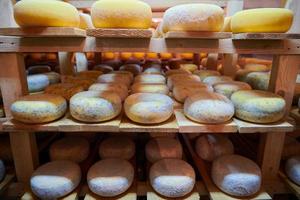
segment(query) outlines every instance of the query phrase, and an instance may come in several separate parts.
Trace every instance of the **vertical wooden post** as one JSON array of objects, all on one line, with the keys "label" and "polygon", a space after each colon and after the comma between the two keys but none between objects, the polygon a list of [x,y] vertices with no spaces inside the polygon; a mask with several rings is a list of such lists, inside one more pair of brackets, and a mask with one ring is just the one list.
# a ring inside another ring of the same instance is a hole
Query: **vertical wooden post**
[{"label": "vertical wooden post", "polygon": [[213,70],[217,70],[218,60],[218,53],[212,53],[208,54],[206,66],[207,69]]},{"label": "vertical wooden post", "polygon": [[198,53],[194,53],[193,62],[195,65],[199,66],[200,64],[200,54]]},{"label": "vertical wooden post", "polygon": [[75,72],[76,70],[76,72],[87,71],[88,69],[88,61],[86,56],[85,53],[77,52],[75,54],[76,64]]},{"label": "vertical wooden post", "polygon": [[[291,107],[298,69],[300,65],[300,56],[293,56],[289,55],[285,56],[280,55],[278,56],[274,56],[271,76],[269,86],[269,91],[273,92],[280,95],[285,99],[286,103],[286,116],[288,116],[288,113]],[[279,133],[273,133],[272,132],[268,133],[262,134],[260,141],[259,151],[258,158],[258,162],[260,163],[264,180],[269,180],[276,179],[280,164],[281,158],[281,154],[283,149],[285,136],[285,132]]]},{"label": "vertical wooden post", "polygon": [[236,66],[238,61],[238,54],[223,54],[223,74],[227,76],[229,76],[233,78],[234,78],[237,70]]},{"label": "vertical wooden post", "polygon": [[72,61],[72,59],[73,53],[69,52],[58,52],[59,65],[60,69],[60,74],[63,75],[73,75],[74,73],[74,67],[71,61]]},{"label": "vertical wooden post", "polygon": [[[0,53],[0,82],[1,90],[3,95],[3,99],[5,112],[7,117],[11,117],[10,107],[13,102],[18,98],[23,95],[28,94],[28,91],[26,77],[24,61],[22,54],[12,53]],[[38,155],[36,142],[34,133],[26,132],[10,132],[10,140],[14,161],[18,181],[23,182],[27,182],[29,179],[34,169],[38,164]]]}]

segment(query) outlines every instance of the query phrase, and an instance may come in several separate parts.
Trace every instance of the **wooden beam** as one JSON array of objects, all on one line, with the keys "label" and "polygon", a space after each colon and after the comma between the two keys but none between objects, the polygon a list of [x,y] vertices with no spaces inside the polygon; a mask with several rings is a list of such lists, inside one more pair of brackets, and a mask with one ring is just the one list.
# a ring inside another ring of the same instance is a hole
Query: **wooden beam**
[{"label": "wooden beam", "polygon": [[72,62],[72,58],[73,54],[72,52],[58,52],[59,66],[60,70],[60,74],[63,75],[73,75],[74,73],[74,66]]},{"label": "wooden beam", "polygon": [[237,67],[236,67],[238,59],[238,54],[224,54],[223,57],[223,74],[227,76],[231,76],[230,77],[234,78],[237,70]]}]

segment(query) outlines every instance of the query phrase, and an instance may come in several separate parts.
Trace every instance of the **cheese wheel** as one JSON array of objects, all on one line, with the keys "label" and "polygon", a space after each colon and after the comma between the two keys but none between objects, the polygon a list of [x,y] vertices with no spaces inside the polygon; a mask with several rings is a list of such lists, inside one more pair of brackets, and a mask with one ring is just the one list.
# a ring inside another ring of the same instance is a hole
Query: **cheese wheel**
[{"label": "cheese wheel", "polygon": [[166,78],[164,76],[157,74],[143,74],[136,76],[134,80],[134,83],[151,84],[165,84],[166,82]]},{"label": "cheese wheel", "polygon": [[261,177],[261,173],[260,169],[256,163],[249,159],[238,155],[226,155],[219,157],[213,162],[211,172],[213,181],[219,189],[226,193],[230,195],[241,197],[254,195],[256,193],[260,190],[262,178]]},{"label": "cheese wheel", "polygon": [[[167,60],[173,58],[173,57],[172,53],[160,53],[160,58],[163,60]],[[160,24],[162,24],[161,22]]]},{"label": "cheese wheel", "polygon": [[89,122],[100,122],[109,120],[114,118],[120,114],[122,107],[121,100],[119,96],[115,93],[106,91],[86,91],[84,92],[80,92],[73,96],[70,100],[70,114],[76,119],[80,121]]},{"label": "cheese wheel", "polygon": [[286,173],[289,178],[290,179],[295,183],[298,185],[300,185],[300,156],[294,156],[290,158],[289,158],[286,163],[285,168]]},{"label": "cheese wheel", "polygon": [[230,81],[228,82],[222,82],[214,84],[213,87],[215,92],[223,95],[230,99],[231,95],[235,92],[241,90],[251,90],[251,86],[248,84],[243,82],[235,81]]},{"label": "cheese wheel", "polygon": [[246,82],[247,75],[253,71],[250,70],[240,69],[238,70],[237,71],[235,76],[235,80],[239,81]]},{"label": "cheese wheel", "polygon": [[71,97],[77,93],[84,91],[84,88],[82,86],[74,84],[68,83],[60,83],[58,84],[54,84],[49,86],[45,89],[45,93],[48,94],[58,95],[63,97],[67,100],[69,101]]},{"label": "cheese wheel", "polygon": [[163,18],[163,26],[162,28],[164,33],[171,31],[198,31],[217,32],[221,30],[223,26],[224,20],[224,13],[223,9],[216,5],[210,4],[205,4],[196,3],[192,4],[188,4],[178,5],[170,8],[165,11]]},{"label": "cheese wheel", "polygon": [[130,81],[131,83],[134,79],[134,77],[133,73],[132,73],[128,71],[114,71],[108,74],[118,74],[119,76],[123,76],[127,77]]},{"label": "cheese wheel", "polygon": [[22,1],[17,2],[14,6],[14,16],[15,20],[19,26],[24,27],[78,27],[80,23],[80,18],[77,9],[73,6],[71,4],[59,1],[47,0],[39,1],[41,0],[28,0]]},{"label": "cheese wheel", "polygon": [[63,116],[65,113],[67,108],[67,104],[66,100],[62,97],[57,95],[47,94],[37,94],[31,95],[24,96],[20,98],[11,105],[11,111],[13,118],[19,121],[32,124],[35,123],[44,123],[56,120]]},{"label": "cheese wheel", "polygon": [[69,160],[78,163],[83,162],[88,157],[90,148],[89,144],[87,140],[81,137],[71,137],[69,136],[56,141],[50,146],[49,153],[51,161],[58,160]]},{"label": "cheese wheel", "polygon": [[48,77],[46,75],[42,74],[34,74],[36,75],[31,75],[27,76],[27,80],[28,88],[29,93],[39,92],[44,90],[50,83]]},{"label": "cheese wheel", "polygon": [[5,176],[6,170],[4,164],[2,160],[0,160],[0,181],[2,181]]},{"label": "cheese wheel", "polygon": [[232,32],[231,29],[231,16],[227,17],[225,17],[223,26],[221,30],[221,32]]},{"label": "cheese wheel", "polygon": [[81,179],[81,170],[78,164],[70,161],[52,161],[41,166],[36,169],[32,175],[30,181],[31,189],[34,194],[38,197],[42,199],[56,199],[64,196],[68,194],[74,190],[79,184]]},{"label": "cheese wheel", "polygon": [[125,2],[122,0],[99,0],[92,5],[91,12],[93,23],[96,28],[113,28],[142,29],[146,29],[150,28],[152,19],[152,14],[151,7],[147,4],[141,1],[135,0],[128,0]]},{"label": "cheese wheel", "polygon": [[87,174],[87,182],[90,190],[94,193],[100,196],[109,197],[113,197],[119,195],[123,193],[130,188],[133,182],[134,176],[134,169],[132,165],[128,161],[120,159],[106,159],[99,161],[92,166],[89,170]]},{"label": "cheese wheel", "polygon": [[157,162],[151,166],[149,176],[151,185],[156,192],[164,196],[172,198],[179,198],[184,196],[188,194],[193,190],[195,183],[195,174],[194,170],[191,165],[186,162],[182,160],[176,159],[164,159]]},{"label": "cheese wheel", "polygon": [[238,61],[238,64],[244,66],[247,64],[251,64],[249,63],[256,64],[261,64],[269,66],[273,65],[272,64],[272,60],[263,59],[250,57],[240,57]]},{"label": "cheese wheel", "polygon": [[169,88],[164,84],[144,84],[136,83],[131,86],[131,94],[140,93],[156,93],[168,95],[169,93]]},{"label": "cheese wheel", "polygon": [[246,70],[257,71],[270,71],[271,69],[271,67],[267,65],[263,64],[251,63],[246,63],[248,64],[244,65],[244,69]]},{"label": "cheese wheel", "polygon": [[217,71],[211,70],[197,70],[192,73],[200,77],[201,80],[203,80],[207,77],[212,76],[218,76],[222,75]]},{"label": "cheese wheel", "polygon": [[167,120],[172,116],[173,112],[173,100],[169,97],[168,96],[163,94],[147,93],[137,93],[131,95],[125,100],[124,105],[124,109],[126,114],[128,118],[135,122],[139,123],[148,124],[154,124],[163,122]]},{"label": "cheese wheel", "polygon": [[202,83],[200,83],[196,86],[192,86],[188,84],[186,85],[175,85],[172,91],[173,97],[179,102],[184,103],[185,99],[193,94],[203,91],[213,91],[213,89],[212,87]]},{"label": "cheese wheel", "polygon": [[232,78],[228,76],[208,76],[210,77],[206,77],[203,81],[205,83],[209,85],[213,85],[221,82],[225,82],[232,81]]},{"label": "cheese wheel", "polygon": [[190,72],[182,69],[172,69],[165,72],[166,77],[168,77],[175,74],[192,74]]},{"label": "cheese wheel", "polygon": [[98,77],[97,82],[100,83],[113,83],[124,84],[127,88],[131,85],[131,81],[129,77],[127,75],[119,74],[112,74],[108,73],[110,74],[104,74]]},{"label": "cheese wheel", "polygon": [[167,85],[170,89],[171,91],[175,85],[178,84],[185,82],[201,82],[200,78],[198,76],[190,74],[189,75],[183,74],[176,74],[169,76],[167,80]]},{"label": "cheese wheel", "polygon": [[49,73],[45,73],[43,74],[47,76],[49,80],[49,84],[55,84],[60,82],[60,74],[55,72],[47,72]]},{"label": "cheese wheel", "polygon": [[51,71],[51,67],[47,65],[37,65],[33,66],[30,66],[27,70],[27,71],[29,75],[36,74],[46,73]]},{"label": "cheese wheel", "polygon": [[62,83],[67,83],[76,84],[82,86],[86,91],[90,86],[90,85],[94,83],[94,80],[92,79],[85,79],[78,77],[72,76],[66,75],[68,76],[63,76],[61,77]]},{"label": "cheese wheel", "polygon": [[154,163],[162,159],[169,158],[173,158],[182,159],[182,156],[183,152],[182,147],[179,141],[173,138],[167,137],[157,137],[159,138],[154,138],[149,141],[146,145],[145,149],[146,157],[149,162]]},{"label": "cheese wheel", "polygon": [[160,68],[153,67],[149,67],[145,69],[144,68],[143,74],[162,74],[162,72]]},{"label": "cheese wheel", "polygon": [[192,73],[199,68],[198,67],[198,66],[194,64],[180,64],[180,68],[185,70],[188,71],[192,72]]},{"label": "cheese wheel", "polygon": [[94,28],[91,17],[89,14],[81,13],[81,12],[79,13],[80,19],[80,23],[79,28],[84,29],[92,29]]},{"label": "cheese wheel", "polygon": [[128,91],[127,86],[116,83],[96,83],[92,85],[89,88],[90,91],[104,91],[113,92],[120,96],[120,97],[123,102],[128,95]]},{"label": "cheese wheel", "polygon": [[280,96],[269,92],[256,90],[241,90],[232,94],[231,99],[235,107],[235,116],[243,120],[252,122],[257,123],[270,123],[275,122],[283,118],[285,112],[285,108],[286,104],[284,99]]},{"label": "cheese wheel", "polygon": [[102,64],[94,66],[93,70],[100,71],[105,74],[105,73],[109,73],[113,71],[113,67],[110,66],[105,64]]},{"label": "cheese wheel", "polygon": [[183,59],[188,60],[192,60],[194,57],[194,53],[180,53],[179,56]]},{"label": "cheese wheel", "polygon": [[232,143],[226,136],[214,134],[209,134],[198,137],[195,143],[195,150],[199,157],[200,157],[204,160],[211,162],[220,156],[225,155],[233,154],[234,152],[234,148]]},{"label": "cheese wheel", "polygon": [[77,73],[76,76],[77,76],[83,79],[90,79],[97,80],[98,77],[103,74],[101,71],[98,71],[95,70],[91,71],[82,71]]},{"label": "cheese wheel", "polygon": [[142,72],[142,69],[140,65],[136,64],[126,64],[122,66],[121,66],[119,70],[122,71],[128,71],[130,72],[135,76]]},{"label": "cheese wheel", "polygon": [[102,159],[113,158],[118,158],[122,159],[129,160],[135,155],[135,143],[128,137],[111,137],[107,139],[106,139],[102,142],[101,143],[99,147],[99,155]]},{"label": "cheese wheel", "polygon": [[270,77],[270,73],[268,72],[251,72],[246,75],[245,82],[247,82],[253,89],[262,90],[268,90],[269,83]]},{"label": "cheese wheel", "polygon": [[184,114],[190,119],[197,122],[209,124],[214,124],[223,123],[230,120],[234,114],[234,107],[230,100],[226,97],[222,95],[216,93],[205,91],[200,91],[196,94],[194,94],[190,96],[185,100],[184,105]]},{"label": "cheese wheel", "polygon": [[259,33],[282,33],[287,32],[290,28],[292,24],[293,20],[293,13],[291,10],[280,8],[259,8],[257,9],[251,9],[245,10],[238,12],[232,16],[231,23],[231,28],[233,33],[242,33],[246,32]]},{"label": "cheese wheel", "polygon": [[145,53],[143,52],[135,52],[132,54],[133,58],[140,59],[141,59],[141,60],[145,58]]}]

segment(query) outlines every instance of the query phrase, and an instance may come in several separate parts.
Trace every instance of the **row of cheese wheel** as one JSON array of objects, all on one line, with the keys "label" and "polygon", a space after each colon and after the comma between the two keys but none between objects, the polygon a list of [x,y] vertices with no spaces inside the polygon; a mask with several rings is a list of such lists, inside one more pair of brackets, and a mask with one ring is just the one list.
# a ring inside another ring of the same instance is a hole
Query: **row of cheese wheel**
[{"label": "row of cheese wheel", "polygon": [[[151,8],[148,4],[138,0],[127,0],[126,2],[121,0],[98,0],[91,6],[91,15],[92,21],[81,26],[83,28],[94,25],[97,28],[124,28],[147,29],[151,27],[152,17],[152,13]],[[224,10],[219,6],[211,4],[205,4],[195,3],[191,4],[178,5],[170,8],[165,12],[162,22],[158,28],[158,32],[161,34],[171,31],[209,31],[216,32],[221,31],[224,25]],[[39,0],[24,0],[17,3],[14,7],[14,14],[16,22],[23,27],[33,27],[37,26],[42,27],[52,26],[65,27],[80,27],[80,16],[75,7],[70,4],[64,2],[48,0],[39,1]],[[266,8],[262,9],[254,9],[237,12],[232,18],[225,21],[225,26],[229,26],[231,31],[235,33],[244,32],[285,32],[289,30],[293,20],[293,14],[289,9],[275,8]],[[88,16],[83,15],[82,19],[88,18]]]}]

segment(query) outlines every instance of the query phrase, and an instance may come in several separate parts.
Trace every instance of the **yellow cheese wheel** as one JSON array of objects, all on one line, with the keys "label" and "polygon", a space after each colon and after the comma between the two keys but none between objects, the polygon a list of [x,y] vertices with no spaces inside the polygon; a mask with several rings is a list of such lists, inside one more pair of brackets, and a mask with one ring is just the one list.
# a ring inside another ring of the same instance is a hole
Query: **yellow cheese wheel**
[{"label": "yellow cheese wheel", "polygon": [[147,52],[146,57],[148,59],[158,59],[158,54],[156,53],[150,53],[152,52],[148,53]]},{"label": "yellow cheese wheel", "polygon": [[47,0],[22,0],[15,4],[14,9],[14,17],[18,25],[22,27],[78,27],[80,23],[80,19],[79,14],[76,8],[70,4],[63,2],[59,1]]},{"label": "yellow cheese wheel", "polygon": [[123,52],[121,53],[120,54],[120,58],[123,60],[127,60],[131,58],[132,57],[132,53],[130,52]]},{"label": "yellow cheese wheel", "polygon": [[267,32],[283,33],[288,31],[292,24],[293,18],[293,14],[291,10],[280,8],[260,8],[256,9],[243,10],[239,12],[232,16],[231,23],[231,28],[233,33],[254,32],[260,33]]},{"label": "yellow cheese wheel", "polygon": [[59,95],[63,97],[67,100],[70,100],[71,97],[77,93],[80,92],[84,91],[84,88],[81,86],[75,83],[59,83],[57,84],[53,84],[47,87],[44,92],[47,94],[52,94]]},{"label": "yellow cheese wheel", "polygon": [[245,70],[258,71],[270,71],[271,69],[272,68],[268,65],[260,64],[253,63],[249,63],[245,65],[244,64],[244,68]]},{"label": "yellow cheese wheel", "polygon": [[164,84],[150,84],[136,83],[132,85],[131,90],[131,94],[138,93],[158,93],[168,95],[169,93],[169,88]]},{"label": "yellow cheese wheel", "polygon": [[115,58],[115,53],[111,52],[103,52],[102,55],[103,59],[106,60],[111,60]]},{"label": "yellow cheese wheel", "polygon": [[182,59],[191,60],[193,59],[194,55],[193,53],[181,53],[180,56]]},{"label": "yellow cheese wheel", "polygon": [[224,24],[221,30],[221,32],[231,32],[231,16],[227,17],[225,17],[224,22]]},{"label": "yellow cheese wheel", "polygon": [[141,52],[135,52],[132,54],[133,58],[140,59],[144,59],[145,57],[145,53]]},{"label": "yellow cheese wheel", "polygon": [[100,83],[115,83],[124,84],[128,89],[131,84],[131,81],[129,77],[125,75],[119,74],[104,74],[100,76],[99,75],[97,82]]},{"label": "yellow cheese wheel", "polygon": [[142,29],[146,29],[150,28],[152,19],[152,14],[151,7],[147,4],[141,1],[135,0],[100,0],[95,2],[92,6],[91,10],[91,14],[94,26],[97,28],[123,28]]},{"label": "yellow cheese wheel", "polygon": [[160,53],[160,58],[163,60],[167,60],[173,58],[173,55],[170,53]]}]

